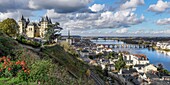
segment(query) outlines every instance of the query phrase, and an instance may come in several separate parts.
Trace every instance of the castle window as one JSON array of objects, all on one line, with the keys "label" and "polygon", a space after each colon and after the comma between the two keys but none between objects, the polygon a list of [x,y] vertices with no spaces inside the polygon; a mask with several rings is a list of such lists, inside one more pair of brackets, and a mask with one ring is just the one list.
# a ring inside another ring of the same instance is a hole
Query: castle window
[{"label": "castle window", "polygon": [[32,28],[29,28],[30,31],[32,31]]},{"label": "castle window", "polygon": [[41,33],[41,34],[43,38],[43,33]]}]

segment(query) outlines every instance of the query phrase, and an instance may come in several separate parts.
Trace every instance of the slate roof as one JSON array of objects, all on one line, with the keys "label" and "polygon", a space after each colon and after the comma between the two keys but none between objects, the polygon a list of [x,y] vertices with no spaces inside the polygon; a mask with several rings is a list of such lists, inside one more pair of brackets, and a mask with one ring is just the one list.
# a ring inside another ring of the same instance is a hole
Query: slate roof
[{"label": "slate roof", "polygon": [[137,64],[135,65],[133,66],[135,67],[145,67],[147,65]]},{"label": "slate roof", "polygon": [[152,73],[146,73],[146,76],[151,79],[155,78],[159,78],[156,74]]},{"label": "slate roof", "polygon": [[135,69],[130,68],[129,70],[127,69],[122,69],[122,74],[132,74],[137,72],[137,70]]},{"label": "slate roof", "polygon": [[82,50],[82,52],[86,53],[90,52],[87,50]]},{"label": "slate roof", "polygon": [[132,64],[133,60],[125,60],[125,62],[131,62]]}]

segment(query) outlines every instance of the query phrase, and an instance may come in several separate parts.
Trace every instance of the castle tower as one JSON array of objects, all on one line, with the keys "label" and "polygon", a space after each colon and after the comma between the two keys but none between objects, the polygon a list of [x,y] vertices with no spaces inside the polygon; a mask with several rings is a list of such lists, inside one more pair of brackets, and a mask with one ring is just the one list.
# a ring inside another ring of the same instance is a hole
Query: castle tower
[{"label": "castle tower", "polygon": [[51,18],[49,18],[49,24],[52,24]]},{"label": "castle tower", "polygon": [[48,27],[48,23],[49,25],[48,21],[49,23],[48,19],[49,21],[48,16],[44,17],[42,17],[42,20],[40,22],[41,25],[40,30],[40,37],[44,38],[45,32]]},{"label": "castle tower", "polygon": [[21,19],[18,21],[19,29],[19,33],[22,34],[26,34],[26,21],[23,15],[22,15]]},{"label": "castle tower", "polygon": [[27,20],[27,23],[30,23],[29,17]]}]

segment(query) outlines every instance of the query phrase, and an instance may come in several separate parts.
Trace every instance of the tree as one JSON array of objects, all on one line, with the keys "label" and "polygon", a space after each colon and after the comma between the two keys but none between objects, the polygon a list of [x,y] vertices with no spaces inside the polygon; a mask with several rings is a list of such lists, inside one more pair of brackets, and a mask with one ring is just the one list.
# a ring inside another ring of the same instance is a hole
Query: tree
[{"label": "tree", "polygon": [[115,56],[115,52],[110,52],[109,54],[105,56],[105,58],[110,59],[110,58],[114,58]]},{"label": "tree", "polygon": [[54,24],[48,25],[48,28],[46,29],[45,38],[48,42],[48,43],[52,43],[54,40],[55,39],[57,38],[58,39],[61,34],[60,31],[64,28],[59,27],[60,24],[57,22]]},{"label": "tree", "polygon": [[158,71],[163,70],[163,65],[159,63],[158,66],[158,70],[160,70]]},{"label": "tree", "polygon": [[12,37],[16,37],[16,35],[17,35],[19,31],[19,27],[17,23],[14,19],[8,18],[4,20],[0,23],[0,31],[4,32],[5,33],[9,36]]},{"label": "tree", "polygon": [[119,59],[116,63],[115,61],[115,66],[116,70],[120,70],[122,68],[126,65],[125,61],[124,61],[122,56],[119,56]]},{"label": "tree", "polygon": [[108,66],[106,66],[106,68],[104,70],[104,75],[108,77]]},{"label": "tree", "polygon": [[103,56],[103,53],[99,53],[95,56],[98,58]]},{"label": "tree", "polygon": [[88,57],[91,59],[95,58],[91,55]]}]

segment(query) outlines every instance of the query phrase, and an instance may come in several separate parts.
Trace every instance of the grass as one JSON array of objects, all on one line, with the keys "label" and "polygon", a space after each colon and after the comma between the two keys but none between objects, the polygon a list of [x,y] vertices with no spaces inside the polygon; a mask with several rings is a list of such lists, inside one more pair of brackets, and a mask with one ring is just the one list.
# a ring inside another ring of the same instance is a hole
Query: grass
[{"label": "grass", "polygon": [[66,52],[64,50],[61,46],[57,45],[54,46],[50,47],[44,47],[46,48],[42,49],[42,52],[47,54],[48,55],[52,58],[54,59],[59,63],[64,66],[72,73],[78,77],[82,77],[80,76],[83,75],[87,69],[87,65],[85,64],[81,61],[76,58],[77,57],[71,56]]},{"label": "grass", "polygon": [[24,82],[19,79],[19,77],[15,77],[11,78],[0,78],[0,85],[38,85],[34,82]]}]

